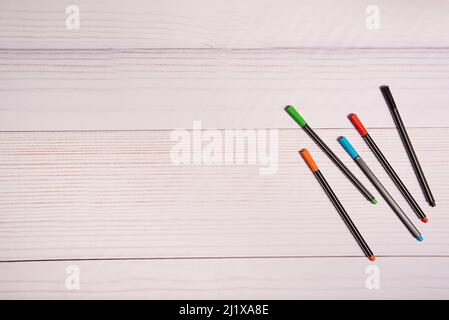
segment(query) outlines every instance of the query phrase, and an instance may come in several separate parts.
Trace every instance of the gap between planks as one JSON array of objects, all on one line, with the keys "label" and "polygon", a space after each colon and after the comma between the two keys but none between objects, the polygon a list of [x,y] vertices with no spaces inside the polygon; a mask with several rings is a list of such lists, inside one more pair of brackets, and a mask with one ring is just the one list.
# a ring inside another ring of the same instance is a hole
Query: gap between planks
[{"label": "gap between planks", "polygon": [[[40,262],[67,262],[90,261],[137,261],[180,260],[230,260],[253,259],[339,259],[343,258],[352,259],[363,259],[367,258],[355,255],[350,255],[346,256],[342,255],[338,256],[274,256],[243,256],[203,257],[138,257],[116,258],[112,257],[108,258],[75,258],[55,259],[51,259],[7,260],[1,260],[0,263],[17,263]],[[376,258],[386,259],[391,258],[417,258],[421,259],[432,258],[449,258],[449,254],[447,255],[428,255],[424,256],[414,255],[376,255]]]}]

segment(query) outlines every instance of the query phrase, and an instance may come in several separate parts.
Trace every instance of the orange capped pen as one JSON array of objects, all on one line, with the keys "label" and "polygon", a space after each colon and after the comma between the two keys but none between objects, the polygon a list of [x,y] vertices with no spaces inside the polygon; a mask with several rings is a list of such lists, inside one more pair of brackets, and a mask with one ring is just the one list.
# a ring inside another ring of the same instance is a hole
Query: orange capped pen
[{"label": "orange capped pen", "polygon": [[307,149],[304,149],[300,151],[300,154],[313,173],[314,173],[319,170],[314,160],[310,154]]},{"label": "orange capped pen", "polygon": [[315,176],[331,201],[345,223],[349,229],[351,233],[361,248],[364,253],[370,261],[374,261],[375,257],[373,253],[353,222],[344,208],[331,188],[324,177],[321,173],[317,165],[311,155],[307,149],[302,149],[299,153]]}]

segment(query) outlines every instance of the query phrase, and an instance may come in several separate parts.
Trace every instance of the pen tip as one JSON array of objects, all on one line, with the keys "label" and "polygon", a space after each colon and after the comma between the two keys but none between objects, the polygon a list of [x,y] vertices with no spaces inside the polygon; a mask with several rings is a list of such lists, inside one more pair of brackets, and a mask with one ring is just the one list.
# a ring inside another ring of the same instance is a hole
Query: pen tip
[{"label": "pen tip", "polygon": [[428,219],[429,218],[425,217],[421,219],[422,222],[427,223],[428,221]]},{"label": "pen tip", "polygon": [[375,261],[375,256],[370,256],[369,259],[371,261]]},{"label": "pen tip", "polygon": [[418,237],[417,238],[418,241],[423,241],[423,237],[421,235]]},{"label": "pen tip", "polygon": [[372,204],[377,204],[377,202],[376,198],[373,198],[371,201]]}]

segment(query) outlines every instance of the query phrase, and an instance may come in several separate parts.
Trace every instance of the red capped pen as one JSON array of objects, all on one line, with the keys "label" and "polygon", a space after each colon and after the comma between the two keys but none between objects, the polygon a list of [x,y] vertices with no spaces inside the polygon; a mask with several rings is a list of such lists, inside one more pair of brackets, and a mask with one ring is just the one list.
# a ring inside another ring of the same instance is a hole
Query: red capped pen
[{"label": "red capped pen", "polygon": [[428,220],[426,216],[416,201],[411,194],[392,167],[369,134],[368,132],[356,114],[353,113],[348,115],[348,117],[351,122],[363,138],[369,147],[383,167],[414,211],[421,220],[426,223]]}]

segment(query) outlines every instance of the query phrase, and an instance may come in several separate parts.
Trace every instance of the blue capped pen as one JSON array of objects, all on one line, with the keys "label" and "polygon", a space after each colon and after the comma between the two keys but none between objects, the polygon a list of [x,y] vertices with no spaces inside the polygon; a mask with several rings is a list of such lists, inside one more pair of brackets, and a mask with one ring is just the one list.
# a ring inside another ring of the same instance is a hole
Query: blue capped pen
[{"label": "blue capped pen", "polygon": [[350,143],[346,137],[339,137],[337,140],[357,164],[371,182],[398,217],[410,232],[418,241],[422,241],[423,239],[422,235],[414,225],[381,183],[371,170],[363,160],[358,153]]}]

